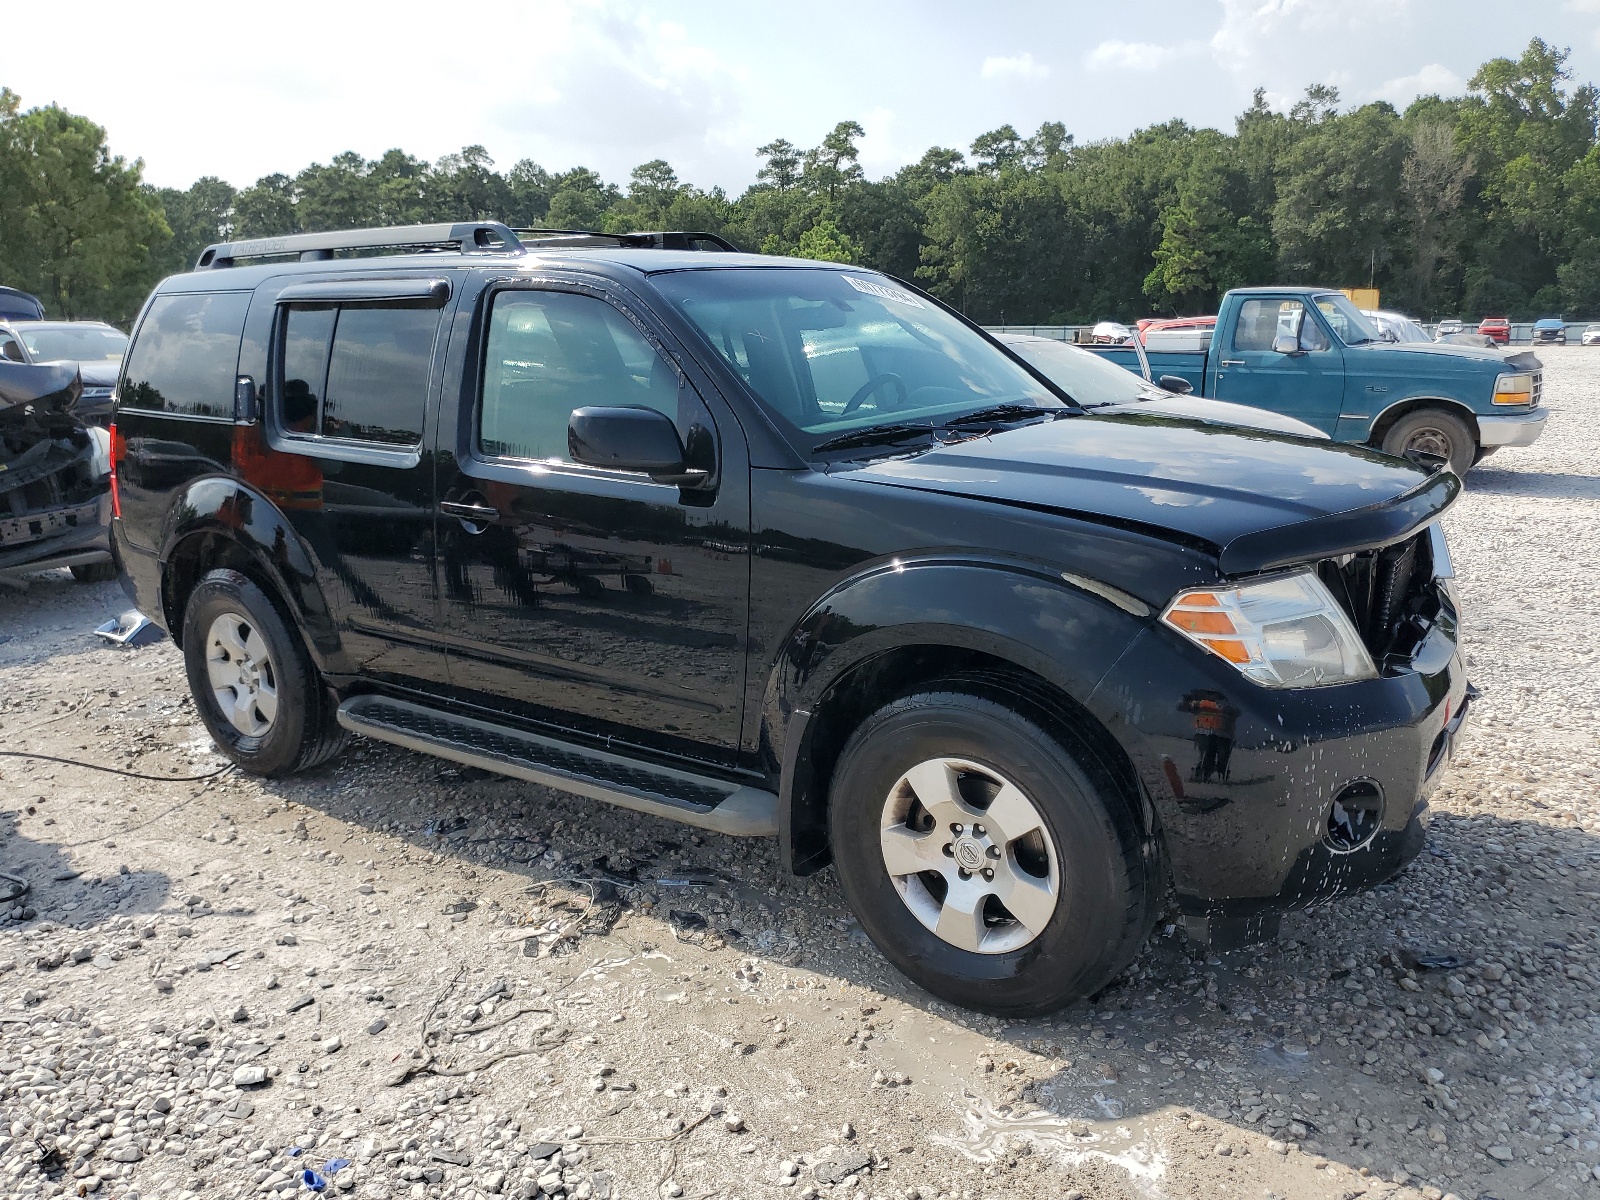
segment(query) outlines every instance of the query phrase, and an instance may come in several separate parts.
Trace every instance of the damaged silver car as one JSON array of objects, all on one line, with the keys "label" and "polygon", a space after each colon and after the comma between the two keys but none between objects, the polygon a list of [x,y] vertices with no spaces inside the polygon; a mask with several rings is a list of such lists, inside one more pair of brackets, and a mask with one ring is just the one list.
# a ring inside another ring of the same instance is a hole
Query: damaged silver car
[{"label": "damaged silver car", "polygon": [[110,434],[103,428],[86,425],[77,411],[84,387],[77,365],[54,364],[34,365],[0,361],[0,586],[24,588],[30,575],[65,566],[83,583],[116,578],[109,540],[112,500]]}]

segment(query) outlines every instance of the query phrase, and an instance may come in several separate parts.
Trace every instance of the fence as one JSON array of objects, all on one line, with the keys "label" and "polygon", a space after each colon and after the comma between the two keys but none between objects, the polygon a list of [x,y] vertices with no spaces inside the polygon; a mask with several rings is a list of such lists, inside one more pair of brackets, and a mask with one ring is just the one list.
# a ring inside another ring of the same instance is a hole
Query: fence
[{"label": "fence", "polygon": [[[1089,340],[1093,325],[1000,325],[984,327],[990,332],[1028,335],[1070,342]],[[1528,345],[1532,343],[1533,322],[1512,323],[1509,344]],[[1568,344],[1578,344],[1585,329],[1600,322],[1565,322]],[[1436,335],[1437,323],[1425,323],[1421,326],[1432,338]],[[1476,332],[1476,325],[1465,325],[1465,332]]]}]

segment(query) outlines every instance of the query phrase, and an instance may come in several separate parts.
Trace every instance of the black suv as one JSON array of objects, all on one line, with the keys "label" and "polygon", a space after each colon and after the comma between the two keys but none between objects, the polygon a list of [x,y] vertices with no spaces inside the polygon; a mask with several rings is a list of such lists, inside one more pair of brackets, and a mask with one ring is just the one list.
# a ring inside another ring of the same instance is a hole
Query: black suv
[{"label": "black suv", "polygon": [[114,541],[133,599],[181,645],[198,708],[221,749],[244,769],[275,776],[323,763],[353,732],[728,834],[778,836],[785,867],[806,874],[832,862],[868,934],[906,974],[941,997],[1002,1014],[1039,1013],[1099,989],[1129,962],[1172,889],[1190,935],[1219,945],[1269,935],[1280,912],[1387,878],[1421,849],[1426,809],[1467,711],[1452,571],[1437,520],[1461,487],[1455,475],[1359,448],[1151,413],[1090,413],[958,314],[911,286],[862,268],[704,249],[692,236],[529,236],[481,223],[287,237],[208,248],[195,271],[163,281],[142,310],[117,390]]}]

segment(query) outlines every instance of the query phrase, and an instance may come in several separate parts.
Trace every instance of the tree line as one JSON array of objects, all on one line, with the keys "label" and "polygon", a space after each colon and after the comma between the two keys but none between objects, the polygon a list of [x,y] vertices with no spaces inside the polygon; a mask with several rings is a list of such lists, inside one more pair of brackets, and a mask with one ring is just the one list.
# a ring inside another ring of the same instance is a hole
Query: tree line
[{"label": "tree line", "polygon": [[1009,124],[978,136],[965,151],[937,146],[887,178],[868,180],[858,160],[862,125],[844,120],[810,150],[780,137],[758,148],[758,181],[737,197],[682,181],[663,159],[641,164],[622,187],[583,167],[553,173],[526,159],[501,172],[481,145],[431,163],[394,149],[371,161],[351,151],[292,175],[270,174],[241,189],[210,176],[183,190],[145,185],[140,164],[111,155],[98,125],[54,106],[22,111],[16,94],[0,90],[0,281],[41,294],[54,314],[128,321],[157,278],[190,268],[205,245],[224,239],[426,221],[493,219],[517,226],[625,231],[675,229],[716,232],[749,250],[863,264],[915,282],[983,323],[1070,323],[1211,312],[1228,287],[1278,282],[1380,287],[1385,305],[1422,316],[1600,317],[1600,90],[1571,80],[1567,52],[1535,38],[1517,58],[1494,58],[1474,73],[1465,96],[1421,96],[1402,112],[1384,101],[1342,109],[1337,89],[1315,84],[1285,113],[1269,108],[1260,89],[1229,133],[1172,120],[1121,138],[1078,144],[1062,122],[1047,122],[1025,137]]}]

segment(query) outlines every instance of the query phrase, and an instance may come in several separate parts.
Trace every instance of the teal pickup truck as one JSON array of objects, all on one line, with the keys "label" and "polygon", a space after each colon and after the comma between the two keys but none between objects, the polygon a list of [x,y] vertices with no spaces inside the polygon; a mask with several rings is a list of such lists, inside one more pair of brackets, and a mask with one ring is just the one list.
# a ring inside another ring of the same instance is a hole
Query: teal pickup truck
[{"label": "teal pickup truck", "polygon": [[1542,363],[1531,353],[1443,343],[1387,342],[1342,293],[1319,288],[1257,287],[1236,289],[1225,295],[1208,344],[1195,334],[1150,332],[1142,356],[1132,343],[1092,347],[1095,352],[1172,390],[1192,390],[1196,395],[1270,410],[1309,423],[1338,441],[1367,444],[1397,455],[1412,451],[1447,459],[1458,476],[1499,447],[1531,445],[1541,433],[1549,412],[1541,407]]}]

